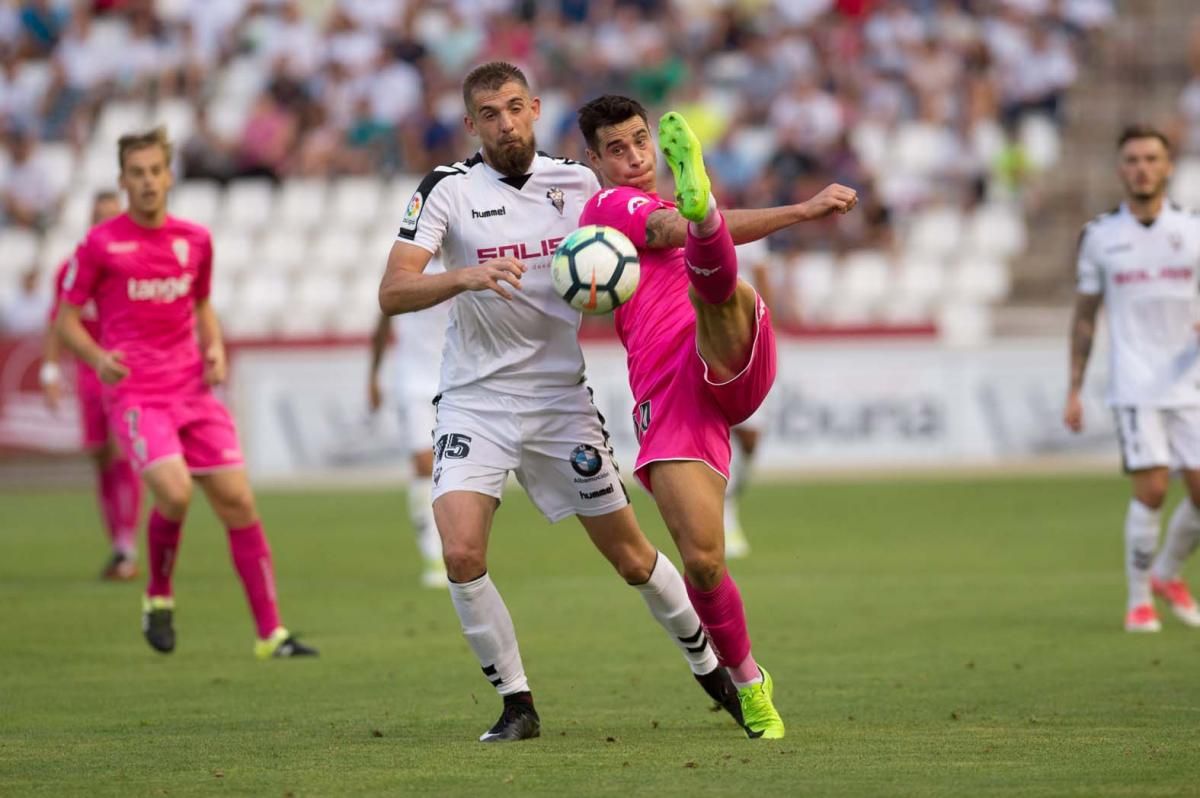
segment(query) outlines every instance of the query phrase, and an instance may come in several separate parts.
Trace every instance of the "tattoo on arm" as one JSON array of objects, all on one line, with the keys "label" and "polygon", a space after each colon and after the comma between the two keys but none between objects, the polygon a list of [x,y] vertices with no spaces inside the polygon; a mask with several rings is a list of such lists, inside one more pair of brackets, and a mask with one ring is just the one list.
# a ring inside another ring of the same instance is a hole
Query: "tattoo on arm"
[{"label": "tattoo on arm", "polygon": [[686,242],[687,223],[677,211],[664,208],[652,212],[646,219],[646,247],[651,249],[677,247],[683,246]]},{"label": "tattoo on arm", "polygon": [[1094,339],[1096,316],[1101,303],[1101,295],[1080,294],[1077,298],[1072,322],[1070,368],[1070,388],[1077,391],[1082,388],[1084,378]]}]

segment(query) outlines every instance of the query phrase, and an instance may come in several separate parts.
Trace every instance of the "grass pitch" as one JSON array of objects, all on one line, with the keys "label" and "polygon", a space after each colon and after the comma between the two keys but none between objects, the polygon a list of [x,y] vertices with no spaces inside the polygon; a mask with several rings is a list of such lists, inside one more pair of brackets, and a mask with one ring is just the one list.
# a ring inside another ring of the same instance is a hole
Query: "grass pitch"
[{"label": "grass pitch", "polygon": [[[638,595],[612,574],[573,520],[549,527],[517,491],[500,511],[492,540],[491,570],[512,612],[544,725],[541,740],[487,747],[474,740],[498,715],[499,703],[463,641],[447,595],[417,588],[417,563],[400,492],[265,494],[259,498],[275,553],[285,623],[322,649],[320,660],[259,663],[251,657],[252,627],[220,530],[201,501],[191,513],[176,574],[178,649],[168,658],[152,652],[139,636],[139,585],[103,584],[95,578],[105,553],[91,496],[84,492],[0,496],[0,795],[335,795],[339,794],[554,795],[1015,795],[1162,796],[1200,793],[1200,634],[1164,616],[1164,633],[1138,637],[1122,633],[1123,588],[1121,529],[1127,491],[1120,477],[756,486],[742,502],[753,555],[733,566],[747,605],[756,655],[772,671],[789,736],[781,742],[749,741],[723,716],[709,712],[682,659],[648,615]],[[638,511],[651,537],[678,561],[651,506],[639,496]]]}]

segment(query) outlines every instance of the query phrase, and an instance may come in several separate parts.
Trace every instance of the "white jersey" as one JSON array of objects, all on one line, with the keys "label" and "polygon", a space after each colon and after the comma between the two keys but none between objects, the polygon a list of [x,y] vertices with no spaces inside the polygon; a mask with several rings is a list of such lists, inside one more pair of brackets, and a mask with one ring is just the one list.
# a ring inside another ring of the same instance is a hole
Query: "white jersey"
[{"label": "white jersey", "polygon": [[1110,364],[1109,403],[1116,406],[1172,407],[1200,405],[1200,339],[1193,326],[1197,321],[1198,280],[1200,276],[1200,217],[1167,202],[1154,222],[1148,226],[1139,222],[1124,204],[1116,210],[1098,217],[1085,226],[1080,241],[1077,269],[1079,293],[1104,296],[1110,332]]},{"label": "white jersey", "polygon": [[498,257],[515,257],[529,268],[510,302],[491,291],[464,292],[456,297],[446,335],[439,391],[443,393],[469,386],[480,386],[506,394],[541,395],[581,383],[585,366],[577,337],[581,317],[553,289],[549,266],[557,244],[576,227],[585,202],[601,188],[593,172],[585,164],[537,153],[526,176],[509,179],[486,164],[479,152],[471,159],[435,169],[425,177],[406,209],[398,238],[435,253],[440,249],[447,271],[467,267]]}]

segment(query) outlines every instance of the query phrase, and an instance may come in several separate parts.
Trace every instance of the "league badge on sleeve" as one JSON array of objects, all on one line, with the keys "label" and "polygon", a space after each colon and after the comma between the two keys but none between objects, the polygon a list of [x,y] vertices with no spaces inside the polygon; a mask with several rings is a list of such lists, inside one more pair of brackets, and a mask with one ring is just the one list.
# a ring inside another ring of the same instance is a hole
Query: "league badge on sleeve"
[{"label": "league badge on sleeve", "polygon": [[415,231],[417,227],[417,223],[423,207],[422,195],[419,190],[414,193],[407,206],[401,225],[401,230]]}]

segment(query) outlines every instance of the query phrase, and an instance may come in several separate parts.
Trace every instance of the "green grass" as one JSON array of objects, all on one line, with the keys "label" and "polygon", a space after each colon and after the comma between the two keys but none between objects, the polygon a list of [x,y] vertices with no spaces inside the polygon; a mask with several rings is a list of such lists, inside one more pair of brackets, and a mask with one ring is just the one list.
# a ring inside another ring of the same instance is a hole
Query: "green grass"
[{"label": "green grass", "polygon": [[[103,584],[93,578],[105,554],[90,495],[83,493],[0,495],[0,795],[383,794],[546,795],[1195,795],[1200,789],[1200,635],[1165,617],[1162,635],[1124,634],[1121,524],[1127,493],[1121,478],[890,482],[755,487],[743,503],[754,554],[734,566],[748,609],[756,656],[772,670],[789,737],[778,743],[746,740],[723,716],[709,712],[678,653],[571,521],[549,527],[515,491],[501,511],[492,540],[491,570],[512,612],[543,721],[543,738],[507,747],[473,742],[498,713],[498,702],[463,641],[447,595],[416,588],[416,558],[399,493],[269,493],[259,497],[275,551],[285,621],[323,649],[320,660],[258,663],[251,658],[252,629],[219,528],[202,505],[192,511],[176,576],[179,647],[170,658],[152,653],[139,636],[137,586]],[[651,537],[674,556],[659,521],[639,496],[639,513]]]}]

